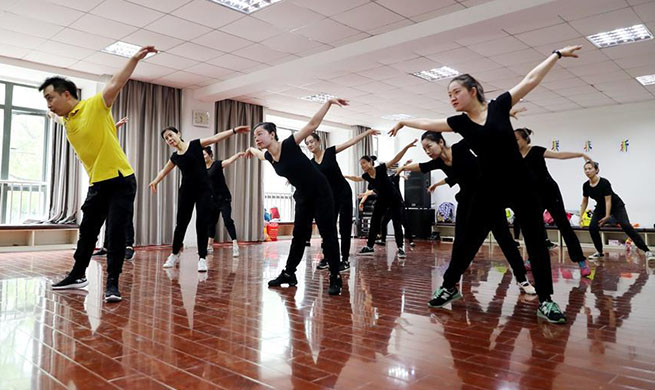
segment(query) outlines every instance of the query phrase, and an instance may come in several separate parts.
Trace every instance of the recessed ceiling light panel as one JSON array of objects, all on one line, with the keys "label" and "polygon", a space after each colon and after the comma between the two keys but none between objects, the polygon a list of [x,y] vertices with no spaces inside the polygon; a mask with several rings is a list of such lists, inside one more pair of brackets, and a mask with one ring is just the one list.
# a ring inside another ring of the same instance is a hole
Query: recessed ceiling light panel
[{"label": "recessed ceiling light panel", "polygon": [[[141,47],[136,45],[120,41],[118,41],[108,46],[102,50],[103,52],[129,58],[131,57],[141,49]],[[149,58],[157,53],[148,53],[145,58]]]},{"label": "recessed ceiling light panel", "polygon": [[312,101],[310,102],[324,103],[328,100],[332,98],[337,97],[336,96],[324,93],[318,93],[318,94],[307,96],[300,98],[303,100]]},{"label": "recessed ceiling light panel", "polygon": [[653,35],[643,23],[629,27],[621,28],[588,36],[586,38],[598,48],[603,48],[615,46],[617,45],[637,42],[645,40],[653,39]]},{"label": "recessed ceiling light panel", "polygon": [[415,118],[414,116],[406,114],[388,114],[390,115],[385,115],[380,118],[392,121],[399,121],[407,119]]},{"label": "recessed ceiling light panel", "polygon": [[209,1],[235,10],[246,14],[250,14],[280,1],[282,0],[209,0]]},{"label": "recessed ceiling light panel", "polygon": [[651,74],[649,75],[639,76],[635,78],[641,83],[641,84],[645,86],[650,85],[655,85],[655,74]]},{"label": "recessed ceiling light panel", "polygon": [[452,68],[445,66],[441,66],[443,67],[417,72],[411,74],[428,81],[434,81],[454,77],[460,74],[460,72]]}]

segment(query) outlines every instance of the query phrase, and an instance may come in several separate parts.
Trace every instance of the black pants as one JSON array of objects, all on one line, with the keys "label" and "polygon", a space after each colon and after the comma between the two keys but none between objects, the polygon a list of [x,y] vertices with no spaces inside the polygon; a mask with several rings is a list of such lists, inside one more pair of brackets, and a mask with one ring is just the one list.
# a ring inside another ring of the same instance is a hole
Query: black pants
[{"label": "black pants", "polygon": [[[491,197],[487,191],[478,191],[473,195],[470,208],[466,211],[464,225],[458,235],[461,239],[458,245],[454,245],[450,264],[444,276],[443,287],[452,288],[458,283],[463,273],[468,267],[493,226],[499,215],[505,216],[505,208],[508,204],[519,217],[532,268],[537,293],[541,301],[549,298],[553,291],[549,252],[544,240],[545,229],[539,203],[533,201],[537,198],[535,193],[528,189],[515,188],[505,194],[505,200],[502,196]],[[458,214],[458,219],[462,217]]]},{"label": "black pants", "polygon": [[578,238],[571,226],[565,209],[561,193],[558,188],[549,191],[542,195],[542,200],[543,206],[551,215],[566,244],[570,259],[575,263],[583,261],[587,258],[584,255]]},{"label": "black pants", "polygon": [[102,224],[107,221],[108,238],[109,245],[107,259],[107,270],[109,278],[118,278],[121,272],[125,254],[125,230],[129,220],[133,214],[137,183],[134,174],[126,177],[119,175],[119,177],[95,183],[90,187],[85,201],[82,207],[83,215],[79,230],[79,238],[74,256],[75,262],[71,275],[75,277],[83,277],[89,264]]},{"label": "black pants", "polygon": [[353,211],[353,206],[352,191],[350,186],[346,186],[339,194],[335,194],[334,200],[335,202],[335,207],[334,224],[336,225],[338,217],[338,225],[341,242],[341,246],[340,250],[342,261],[348,261],[351,244]]},{"label": "black pants", "polygon": [[[130,215],[127,222],[125,230],[125,247],[134,247],[134,232],[133,215]],[[105,230],[105,236],[103,244],[103,248],[106,249],[109,247],[109,241],[110,237],[108,227]]]},{"label": "black pants", "polygon": [[237,236],[234,222],[231,216],[232,209],[231,208],[231,199],[217,199],[214,203],[213,207],[212,214],[209,224],[208,237],[210,238],[214,238],[216,234],[216,226],[218,222],[219,216],[222,215],[224,224],[232,240],[237,240]]},{"label": "black pants", "polygon": [[378,197],[376,201],[371,219],[367,243],[367,246],[371,248],[373,247],[377,236],[380,231],[383,218],[388,210],[391,214],[391,219],[393,223],[395,239],[398,248],[403,248],[404,244],[404,240],[402,224],[404,219],[404,206],[401,199],[387,199]]},{"label": "black pants", "polygon": [[187,228],[192,216],[194,205],[196,209],[196,227],[198,254],[200,258],[206,258],[207,253],[208,235],[208,227],[212,213],[213,201],[213,196],[209,189],[201,189],[180,187],[179,191],[177,217],[173,240],[172,251],[174,254],[178,254],[182,247]]},{"label": "black pants", "polygon": [[294,195],[295,203],[295,215],[293,233],[290,249],[285,268],[288,273],[295,273],[298,265],[302,260],[305,248],[305,243],[311,236],[312,221],[315,219],[321,237],[323,242],[323,249],[324,257],[328,263],[331,274],[339,274],[339,248],[335,218],[334,199],[331,191],[329,187],[307,193],[299,194],[297,191]]},{"label": "black pants", "polygon": [[[392,212],[389,208],[383,217],[380,228],[380,238],[382,241],[386,241],[388,224],[392,218]],[[404,230],[404,236],[409,240],[410,244],[413,240],[411,231],[411,227],[409,225],[407,217],[407,213],[404,209],[403,214],[403,223],[402,223]]]},{"label": "black pants", "polygon": [[[643,251],[649,251],[649,249],[641,237],[634,229],[629,220],[625,206],[615,206],[613,205],[611,210],[610,219],[607,223],[612,224],[618,223],[622,229],[632,240],[637,247]],[[589,229],[590,234],[595,247],[598,253],[603,253],[603,244],[600,233],[599,220],[605,216],[604,210],[600,213],[597,207],[594,211],[590,222]]]}]

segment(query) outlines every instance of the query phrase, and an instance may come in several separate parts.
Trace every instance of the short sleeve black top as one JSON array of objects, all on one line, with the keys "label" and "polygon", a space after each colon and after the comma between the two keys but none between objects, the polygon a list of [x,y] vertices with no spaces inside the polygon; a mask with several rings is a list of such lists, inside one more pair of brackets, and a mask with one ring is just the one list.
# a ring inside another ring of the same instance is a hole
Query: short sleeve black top
[{"label": "short sleeve black top", "polygon": [[178,154],[177,151],[172,153],[170,159],[182,172],[182,179],[181,188],[201,190],[209,189],[210,187],[205,160],[204,161],[203,149],[199,139],[195,139],[190,142],[187,151],[182,154]]},{"label": "short sleeve black top", "polygon": [[361,177],[370,184],[368,188],[373,188],[376,192],[378,199],[402,199],[399,192],[394,185],[387,173],[387,167],[385,163],[382,163],[375,167],[375,178],[371,177],[368,173],[364,173]]},{"label": "short sleeve black top", "polygon": [[302,195],[308,193],[318,192],[322,194],[332,194],[329,184],[326,178],[302,151],[295,141],[293,134],[282,141],[280,159],[277,163],[268,151],[265,152],[264,156],[272,165],[276,173],[281,176],[286,178],[292,186],[296,187],[296,196]]},{"label": "short sleeve black top", "polygon": [[458,183],[460,187],[460,191],[457,197],[472,193],[475,186],[479,184],[480,176],[480,169],[477,157],[471,151],[465,139],[456,143],[451,146],[452,156],[452,165],[447,165],[440,157],[418,165],[422,173],[426,173],[432,170],[441,169],[446,175],[446,183],[451,187]]},{"label": "short sleeve black top", "polygon": [[487,119],[483,126],[474,122],[465,114],[449,117],[447,121],[449,126],[456,132],[462,135],[469,145],[471,150],[478,156],[481,172],[481,178],[484,184],[490,187],[510,193],[519,188],[529,188],[523,181],[531,179],[527,166],[519,151],[510,119],[509,112],[511,108],[511,96],[509,92],[505,92],[487,104]]},{"label": "short sleeve black top", "polygon": [[312,162],[327,179],[335,195],[340,194],[344,189],[349,188],[349,184],[344,177],[341,171],[336,158],[336,149],[333,145],[325,150],[321,163],[316,162],[315,158],[312,158]]},{"label": "short sleeve black top", "polygon": [[605,213],[605,196],[611,196],[612,210],[616,207],[620,207],[625,205],[621,198],[612,190],[611,184],[606,178],[600,178],[599,182],[595,186],[591,186],[589,181],[586,181],[583,185],[583,197],[589,197],[596,201],[596,209],[598,212]]},{"label": "short sleeve black top", "polygon": [[544,155],[546,151],[546,148],[539,146],[532,146],[524,158],[527,166],[540,188],[544,190],[548,190],[557,185],[556,183],[549,173],[546,163]]},{"label": "short sleeve black top", "polygon": [[208,169],[208,175],[212,190],[217,200],[231,200],[231,194],[227,186],[225,178],[222,164],[222,160],[215,160],[212,164]]}]

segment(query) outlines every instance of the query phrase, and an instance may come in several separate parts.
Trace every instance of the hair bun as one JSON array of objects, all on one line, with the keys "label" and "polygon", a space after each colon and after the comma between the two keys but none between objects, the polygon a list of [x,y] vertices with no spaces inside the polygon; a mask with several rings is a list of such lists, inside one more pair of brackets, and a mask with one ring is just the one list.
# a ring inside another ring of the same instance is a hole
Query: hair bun
[{"label": "hair bun", "polygon": [[370,155],[370,157],[372,161],[376,161],[377,159],[377,157],[372,155],[371,157]]}]

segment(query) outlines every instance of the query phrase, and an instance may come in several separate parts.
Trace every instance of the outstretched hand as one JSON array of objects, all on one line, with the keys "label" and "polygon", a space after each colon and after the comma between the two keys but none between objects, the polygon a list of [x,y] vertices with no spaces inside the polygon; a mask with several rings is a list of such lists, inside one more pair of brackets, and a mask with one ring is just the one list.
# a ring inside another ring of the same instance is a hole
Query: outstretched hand
[{"label": "outstretched hand", "polygon": [[234,128],[234,132],[238,134],[242,133],[246,133],[250,132],[250,126],[238,126]]},{"label": "outstretched hand", "polygon": [[581,49],[582,49],[582,45],[574,45],[572,46],[568,46],[561,49],[558,51],[561,53],[562,57],[569,57],[578,58],[579,56],[575,52]]},{"label": "outstretched hand", "polygon": [[140,60],[144,59],[149,53],[158,53],[158,50],[154,47],[156,46],[144,46],[137,52],[133,55],[133,58]]},{"label": "outstretched hand", "polygon": [[341,98],[336,98],[331,98],[327,101],[331,104],[336,105],[342,106],[341,107],[350,105],[349,104],[349,101]]},{"label": "outstretched hand", "polygon": [[390,136],[396,136],[400,129],[401,129],[405,126],[399,122],[388,132],[389,137]]},{"label": "outstretched hand", "polygon": [[524,107],[518,107],[514,106],[510,111],[510,116],[516,119],[518,119],[518,114],[522,112],[526,112],[528,108]]},{"label": "outstretched hand", "polygon": [[155,181],[151,181],[153,182],[149,183],[149,187],[150,187],[152,193],[156,193],[157,191],[157,183]]},{"label": "outstretched hand", "polygon": [[117,122],[116,122],[115,126],[117,129],[126,124],[128,121],[129,120],[128,117],[123,117]]},{"label": "outstretched hand", "polygon": [[408,148],[415,147],[417,142],[418,142],[418,139],[414,139],[413,141],[409,143],[406,147]]},{"label": "outstretched hand", "polygon": [[432,193],[433,192],[437,189],[438,186],[436,182],[435,184],[432,184],[428,189],[428,191]]},{"label": "outstretched hand", "polygon": [[381,134],[382,133],[378,130],[373,129],[369,129],[368,131],[367,129],[367,135],[372,136],[377,136]]}]

